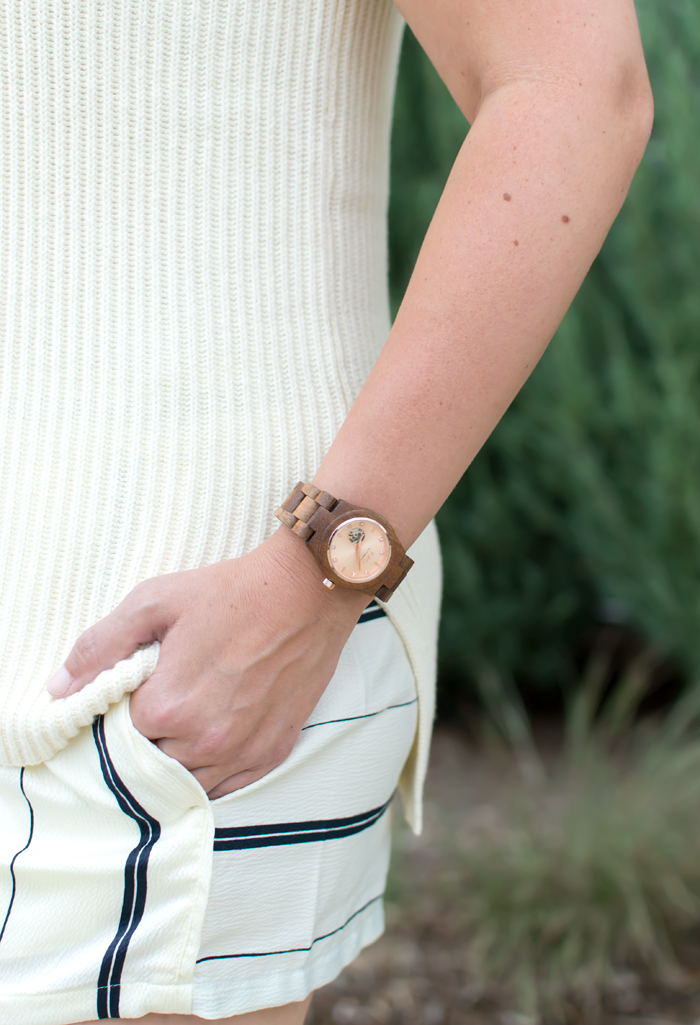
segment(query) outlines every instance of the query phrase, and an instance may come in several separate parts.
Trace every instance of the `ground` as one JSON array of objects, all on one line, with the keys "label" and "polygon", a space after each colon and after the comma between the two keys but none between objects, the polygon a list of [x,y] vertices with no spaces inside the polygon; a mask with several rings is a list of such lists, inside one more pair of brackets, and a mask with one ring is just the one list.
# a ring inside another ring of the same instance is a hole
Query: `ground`
[{"label": "ground", "polygon": [[[400,806],[394,809],[395,850],[387,896],[387,932],[377,943],[364,951],[336,980],[316,993],[307,1025],[531,1025],[531,1020],[511,1009],[507,992],[485,990],[470,962],[469,936],[460,913],[461,854],[482,830],[492,828],[500,805],[508,796],[509,774],[502,760],[485,755],[458,729],[443,726],[436,729],[426,790],[424,835],[414,838],[401,821]],[[592,1025],[700,1025],[700,944],[689,941],[684,960],[684,975],[666,989],[648,986],[636,972],[620,972],[603,1012]],[[570,1020],[589,1025],[586,1017],[572,1011]]]}]

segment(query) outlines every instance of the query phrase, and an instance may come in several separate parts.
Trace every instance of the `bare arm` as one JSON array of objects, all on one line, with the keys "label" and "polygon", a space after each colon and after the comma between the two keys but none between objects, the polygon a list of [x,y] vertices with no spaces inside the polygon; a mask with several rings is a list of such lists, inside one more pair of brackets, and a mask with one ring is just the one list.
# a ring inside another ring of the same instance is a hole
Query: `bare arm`
[{"label": "bare arm", "polygon": [[[403,303],[384,350],[315,477],[315,483],[339,497],[380,512],[392,522],[405,547],[415,539],[446,498],[538,360],[583,279],[621,205],[645,145],[651,122],[651,101],[632,0],[401,0],[400,8],[472,124],[427,235]],[[157,669],[132,697],[132,717],[137,728],[192,771],[212,797],[233,790],[265,774],[285,758],[332,675],[343,646],[368,598],[351,592],[321,588],[319,570],[300,540],[284,527],[246,557],[143,582],[108,616],[80,637],[51,693],[72,694],[147,640],[162,642]]]},{"label": "bare arm", "polygon": [[642,154],[651,125],[651,99],[632,0],[476,0],[472,2],[403,0],[398,4],[472,125],[447,183],[386,346],[313,481],[331,493],[384,513],[395,526],[404,544],[410,544],[443,503],[539,359],[579,287],[618,212]]}]

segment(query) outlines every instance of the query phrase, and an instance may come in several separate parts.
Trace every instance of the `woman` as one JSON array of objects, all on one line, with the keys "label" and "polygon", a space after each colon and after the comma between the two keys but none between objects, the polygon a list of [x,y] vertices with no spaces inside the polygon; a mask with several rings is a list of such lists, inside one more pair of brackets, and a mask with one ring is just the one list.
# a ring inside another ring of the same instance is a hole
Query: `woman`
[{"label": "woman", "polygon": [[2,543],[4,640],[0,732],[4,920],[0,928],[1,1020],[54,1025],[128,1017],[174,1025],[199,1020],[301,1023],[311,994],[382,931],[381,896],[388,854],[388,804],[399,777],[407,810],[417,829],[430,729],[439,572],[432,518],[537,361],[583,278],[624,198],[650,130],[651,102],[632,0],[433,0],[402,0],[398,5],[472,125],[436,212],[396,322],[390,328],[386,296],[385,222],[390,111],[402,21],[387,0],[205,3],[129,0],[93,5],[32,0],[1,5],[2,133]]}]

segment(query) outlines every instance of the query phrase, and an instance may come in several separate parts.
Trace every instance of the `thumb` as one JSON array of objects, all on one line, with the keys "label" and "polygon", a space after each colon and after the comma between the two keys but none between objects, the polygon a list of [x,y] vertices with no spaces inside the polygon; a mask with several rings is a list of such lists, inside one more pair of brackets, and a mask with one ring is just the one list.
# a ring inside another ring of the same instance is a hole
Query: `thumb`
[{"label": "thumb", "polygon": [[170,624],[165,603],[159,600],[150,590],[151,581],[146,581],[137,586],[112,612],[85,631],[79,636],[64,663],[48,681],[46,688],[53,697],[64,698],[79,691],[96,678],[99,673],[114,666],[135,651],[139,645],[160,639]]}]

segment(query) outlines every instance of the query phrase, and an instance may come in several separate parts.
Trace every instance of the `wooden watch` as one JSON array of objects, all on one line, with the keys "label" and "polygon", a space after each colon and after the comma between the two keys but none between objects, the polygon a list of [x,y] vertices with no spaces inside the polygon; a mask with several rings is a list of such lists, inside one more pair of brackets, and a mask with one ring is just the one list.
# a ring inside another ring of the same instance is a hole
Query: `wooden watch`
[{"label": "wooden watch", "polygon": [[353,506],[328,494],[312,484],[299,482],[274,515],[305,542],[324,573],[323,584],[330,588],[337,586],[369,593],[386,603],[414,563],[406,553],[389,522],[375,512]]}]

